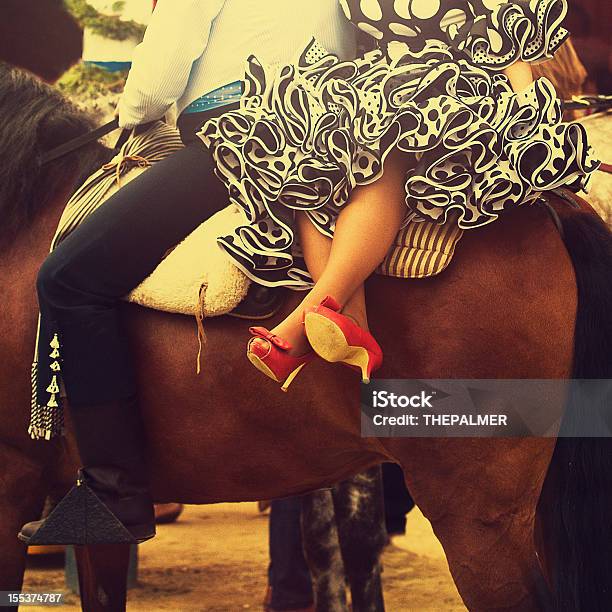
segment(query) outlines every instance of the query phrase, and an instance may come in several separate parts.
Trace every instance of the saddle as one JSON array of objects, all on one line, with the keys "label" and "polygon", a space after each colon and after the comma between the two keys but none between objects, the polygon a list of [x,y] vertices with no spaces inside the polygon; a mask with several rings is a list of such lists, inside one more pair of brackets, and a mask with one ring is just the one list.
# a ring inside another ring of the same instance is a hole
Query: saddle
[{"label": "saddle", "polygon": [[[225,315],[254,319],[264,319],[276,313],[282,304],[284,291],[260,286],[251,281],[216,243],[217,236],[229,233],[245,220],[242,210],[233,204],[213,216],[167,253],[154,272],[124,298],[127,301],[160,311],[196,316],[200,324],[204,318]],[[139,133],[134,132],[123,144],[115,157],[88,177],[67,203],[52,244],[52,249],[68,235],[90,214],[119,189],[152,165],[183,147],[177,130],[162,122],[157,122]],[[448,266],[463,232],[453,221],[443,225],[427,222],[412,222],[402,229],[377,273],[393,277],[418,278],[439,274]]]}]

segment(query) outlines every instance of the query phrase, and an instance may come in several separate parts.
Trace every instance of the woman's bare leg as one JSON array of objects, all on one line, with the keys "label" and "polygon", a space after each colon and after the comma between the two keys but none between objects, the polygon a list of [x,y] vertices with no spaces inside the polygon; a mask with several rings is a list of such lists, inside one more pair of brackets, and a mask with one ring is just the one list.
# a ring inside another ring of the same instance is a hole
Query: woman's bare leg
[{"label": "woman's bare leg", "polygon": [[317,306],[325,296],[331,295],[344,306],[343,312],[356,318],[360,324],[367,329],[363,282],[384,259],[400,227],[405,211],[404,179],[406,168],[405,156],[397,151],[386,160],[384,175],[373,184],[356,188],[350,201],[337,219],[333,242],[319,233],[304,215],[298,215],[298,226],[307,266],[316,284],[300,304],[274,331],[293,345],[295,354],[302,354],[307,348],[301,324],[304,307]]},{"label": "woman's bare leg", "polygon": [[[296,216],[296,224],[306,265],[311,276],[316,283],[323,273],[328,262],[332,247],[332,239],[319,232],[303,211],[297,211]],[[302,316],[303,308],[299,307],[271,331],[290,343],[293,347],[291,353],[298,355],[305,353],[309,347],[302,325]]]}]

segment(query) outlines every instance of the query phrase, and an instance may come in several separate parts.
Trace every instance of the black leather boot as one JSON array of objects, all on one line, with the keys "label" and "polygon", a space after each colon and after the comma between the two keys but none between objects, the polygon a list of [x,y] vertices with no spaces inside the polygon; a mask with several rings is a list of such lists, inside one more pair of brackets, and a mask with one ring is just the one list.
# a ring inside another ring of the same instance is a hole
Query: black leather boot
[{"label": "black leather boot", "polygon": [[[154,506],[150,495],[146,461],[144,432],[136,397],[97,405],[71,407],[71,415],[78,448],[84,467],[78,470],[77,484],[46,518],[25,524],[18,535],[19,539],[26,543],[72,544],[99,543],[125,542],[127,536],[139,543],[155,536]],[[110,511],[118,521],[119,526],[106,511]]]}]

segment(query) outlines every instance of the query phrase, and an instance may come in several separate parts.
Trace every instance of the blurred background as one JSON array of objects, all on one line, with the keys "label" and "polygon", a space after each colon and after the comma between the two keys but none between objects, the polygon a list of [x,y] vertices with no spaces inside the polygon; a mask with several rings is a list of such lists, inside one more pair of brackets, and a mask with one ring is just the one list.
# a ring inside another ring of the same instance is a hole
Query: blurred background
[{"label": "blurred background", "polygon": [[[64,92],[80,104],[99,114],[102,121],[113,110],[129,69],[132,51],[141,39],[147,23],[155,4],[155,0],[63,0],[84,29],[83,61],[66,72],[58,83]],[[612,24],[612,2],[608,0],[569,0],[570,7],[566,25],[572,34],[572,40],[579,58],[585,69],[582,87],[584,93],[612,94],[612,38],[610,31]]]},{"label": "blurred background", "polygon": [[569,13],[566,26],[572,34],[572,40],[579,56],[587,71],[587,78],[585,84],[586,92],[608,94],[612,94],[612,37],[610,33],[612,25],[612,2],[608,0],[569,0]]}]

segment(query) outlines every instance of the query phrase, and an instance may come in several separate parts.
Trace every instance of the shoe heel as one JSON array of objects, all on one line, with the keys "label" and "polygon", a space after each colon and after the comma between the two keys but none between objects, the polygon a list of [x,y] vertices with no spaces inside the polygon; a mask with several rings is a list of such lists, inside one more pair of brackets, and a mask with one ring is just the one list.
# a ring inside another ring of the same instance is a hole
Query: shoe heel
[{"label": "shoe heel", "polygon": [[288,388],[293,380],[295,379],[301,370],[306,364],[307,363],[302,363],[304,364],[301,364],[292,372],[289,375],[285,380],[281,387],[282,392],[287,392]]},{"label": "shoe heel", "polygon": [[367,350],[361,347],[349,347],[349,349],[346,353],[344,358],[341,361],[360,370],[362,378],[362,382],[366,384],[370,383],[371,364],[372,362]]},{"label": "shoe heel", "polygon": [[131,525],[126,527],[138,543],[141,543],[155,537],[156,533],[155,525],[142,524],[144,525]]},{"label": "shoe heel", "polygon": [[342,331],[339,326],[325,316],[314,312],[310,312],[305,315],[304,322],[306,335],[311,346],[318,355],[329,362],[337,362],[342,361],[346,358],[350,348]]},{"label": "shoe heel", "polygon": [[354,347],[353,351],[344,359],[344,362],[356,367],[361,371],[362,381],[365,385],[370,383],[371,365],[372,362],[368,353],[364,348],[358,347]]},{"label": "shoe heel", "polygon": [[362,382],[366,384],[370,382],[371,366],[371,361],[369,353],[365,348],[349,345],[340,327],[328,318],[315,312],[310,312],[305,315],[304,322],[306,335],[314,351],[321,357],[329,362],[342,362],[361,370]]}]

